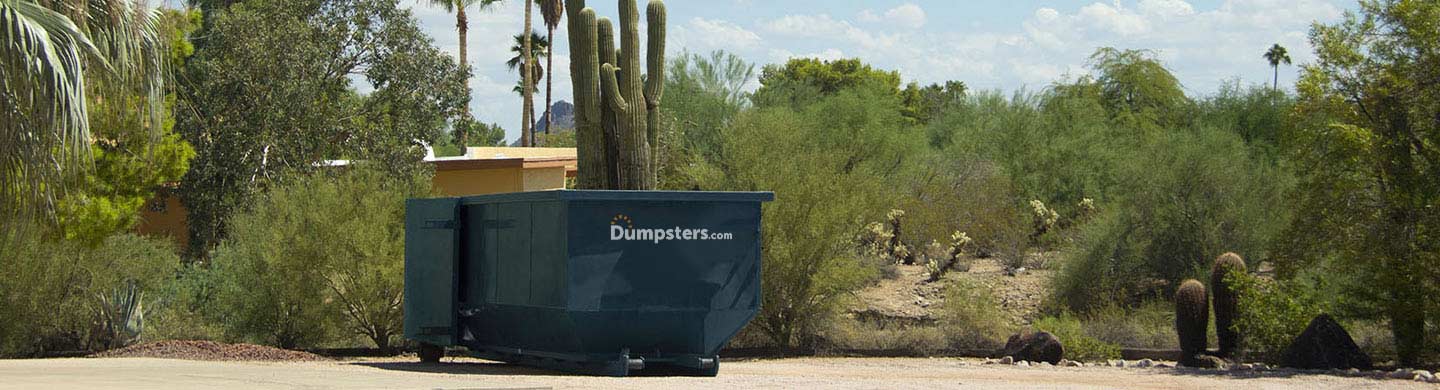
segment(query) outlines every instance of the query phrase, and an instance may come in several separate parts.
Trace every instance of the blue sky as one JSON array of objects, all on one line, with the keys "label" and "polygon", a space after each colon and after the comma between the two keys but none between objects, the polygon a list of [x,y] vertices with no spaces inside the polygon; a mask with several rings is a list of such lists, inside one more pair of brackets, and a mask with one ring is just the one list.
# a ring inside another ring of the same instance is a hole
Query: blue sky
[{"label": "blue sky", "polygon": [[[1025,1],[886,0],[882,1],[758,0],[668,0],[670,38],[667,52],[729,50],[758,65],[778,63],[794,57],[859,58],[880,68],[898,70],[906,80],[927,83],[959,79],[974,89],[1037,90],[1067,76],[1084,74],[1086,57],[1100,46],[1156,50],[1192,96],[1211,95],[1224,80],[1238,78],[1247,84],[1270,83],[1271,69],[1260,55],[1274,42],[1287,47],[1297,65],[1314,60],[1306,35],[1312,22],[1334,22],[1355,5],[1351,0],[1253,0]],[[501,123],[512,141],[519,135],[521,99],[511,91],[519,74],[505,69],[511,37],[522,29],[523,1],[511,0],[484,12],[471,11],[469,59],[476,75],[472,81],[473,111],[482,121]],[[401,0],[401,5],[411,7],[426,32],[447,52],[458,53],[454,17],[422,0]],[[556,33],[555,100],[571,100],[564,23]],[[602,16],[617,17],[616,0],[591,0],[586,2]],[[1293,83],[1298,67],[1281,67],[1280,83]],[[534,21],[538,29],[544,29],[537,11]],[[543,107],[543,96],[537,100],[537,108]]]}]

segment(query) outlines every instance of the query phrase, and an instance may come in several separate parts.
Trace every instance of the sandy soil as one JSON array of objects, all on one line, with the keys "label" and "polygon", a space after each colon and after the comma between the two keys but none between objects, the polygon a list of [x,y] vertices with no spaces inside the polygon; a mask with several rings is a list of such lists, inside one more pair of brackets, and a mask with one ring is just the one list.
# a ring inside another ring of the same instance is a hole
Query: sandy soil
[{"label": "sandy soil", "polygon": [[443,364],[418,364],[412,358],[380,359],[334,362],[207,362],[142,358],[66,359],[0,361],[0,389],[39,389],[92,388],[119,389],[607,389],[798,389],[821,388],[854,389],[922,389],[945,388],[1023,389],[1308,389],[1395,388],[1440,389],[1437,385],[1395,380],[1380,380],[1322,375],[1301,375],[1268,373],[1246,376],[1171,369],[1136,369],[1097,367],[1073,368],[1031,368],[985,365],[973,360],[927,359],[817,358],[723,362],[719,378],[654,377],[616,378],[577,376],[468,359],[449,359]]}]

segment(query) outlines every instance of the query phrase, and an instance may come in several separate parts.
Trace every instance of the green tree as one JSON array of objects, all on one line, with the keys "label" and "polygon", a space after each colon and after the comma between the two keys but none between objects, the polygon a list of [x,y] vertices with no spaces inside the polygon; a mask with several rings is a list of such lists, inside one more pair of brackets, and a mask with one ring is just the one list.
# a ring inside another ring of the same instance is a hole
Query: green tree
[{"label": "green tree", "polygon": [[[554,42],[554,32],[564,15],[565,11],[565,6],[563,0],[535,0],[537,6],[541,8],[542,17],[547,29],[547,42]],[[553,103],[553,56],[545,55],[546,63],[545,67],[548,71],[545,76],[546,82],[545,119],[543,119],[546,126],[546,134],[550,134],[553,127],[553,121],[551,110]]]},{"label": "green tree", "polygon": [[369,338],[377,347],[387,351],[401,332],[402,320],[404,233],[404,199],[431,195],[429,174],[399,176],[363,165],[350,170],[312,174],[273,188],[249,211],[235,217],[233,233],[218,250],[213,262],[220,284],[213,312],[219,323],[225,324],[230,337],[292,348],[318,346],[347,334]]},{"label": "green tree", "polygon": [[888,91],[863,88],[838,89],[832,96],[796,99],[811,102],[797,109],[784,106],[762,108],[744,113],[722,131],[723,157],[697,174],[698,187],[709,190],[771,190],[777,193],[777,201],[765,205],[762,283],[765,304],[753,325],[780,347],[814,347],[818,330],[840,309],[850,293],[866,284],[876,272],[859,261],[854,240],[866,221],[875,220],[895,203],[898,192],[893,189],[910,163],[909,153],[922,147],[913,131],[905,130],[898,97]]},{"label": "green tree", "polygon": [[[524,68],[525,48],[526,41],[524,35],[516,35],[510,50],[515,55],[504,63],[510,71],[518,71]],[[549,58],[550,41],[536,33],[532,33],[530,39],[531,55],[536,58]],[[538,92],[539,82],[545,75],[545,68],[537,63],[531,67],[530,88],[532,92]],[[522,77],[512,91],[524,97],[523,87],[526,79]]]},{"label": "green tree", "polygon": [[1302,182],[1296,193],[1302,211],[1286,235],[1284,269],[1291,272],[1330,262],[1345,264],[1344,278],[1350,279],[1346,302],[1351,314],[1389,319],[1401,365],[1414,366],[1426,347],[1426,324],[1434,305],[1425,303],[1437,292],[1436,266],[1440,264],[1440,212],[1435,206],[1440,200],[1440,119],[1440,90],[1433,86],[1440,75],[1440,31],[1435,24],[1440,18],[1440,4],[1422,1],[1365,1],[1361,2],[1359,11],[1332,25],[1315,24],[1309,36],[1318,58],[1314,64],[1303,67],[1297,87],[1296,129],[1287,139],[1291,151],[1303,168]]},{"label": "green tree", "polygon": [[[545,69],[537,63],[527,64],[526,58],[549,57],[549,50],[550,42],[545,38],[533,32],[527,36],[523,34],[514,36],[515,44],[509,49],[516,55],[507,61],[506,66],[512,71],[518,71],[522,72],[526,69],[531,70],[529,75],[522,74],[512,91],[521,96],[525,111],[522,120],[529,130],[522,130],[522,146],[535,146],[533,130],[534,119],[533,94],[538,91],[540,79],[545,77]],[[524,88],[528,84],[530,88]]]},{"label": "green tree", "polygon": [[707,56],[686,52],[669,61],[666,78],[665,95],[666,104],[661,108],[663,116],[658,157],[661,187],[678,189],[691,188],[695,184],[685,171],[692,161],[701,160],[716,163],[723,153],[720,133],[748,104],[747,84],[754,80],[756,67],[733,54],[715,50]]},{"label": "green tree", "polygon": [[82,170],[90,161],[90,140],[86,94],[94,86],[134,88],[145,91],[145,103],[136,108],[150,115],[150,130],[158,127],[166,70],[162,61],[164,40],[156,35],[154,27],[156,14],[142,9],[140,4],[125,0],[63,1],[2,0],[0,7],[0,37],[0,68],[6,69],[0,85],[0,215],[29,214],[37,207],[43,215],[54,211],[56,197],[64,192],[67,171]]},{"label": "green tree", "polygon": [[[179,190],[187,207],[192,253],[202,256],[224,237],[229,216],[245,208],[256,193],[291,173],[310,171],[327,159],[370,159],[396,170],[415,170],[424,154],[421,144],[433,144],[468,100],[462,83],[469,75],[433,45],[408,10],[400,9],[396,0],[252,0],[219,9],[199,36],[195,55],[187,63],[183,77],[178,129],[198,152]],[[356,82],[368,84],[368,93],[358,92]]]},{"label": "green tree", "polygon": [[534,123],[533,88],[538,83],[535,77],[535,57],[532,52],[534,49],[532,39],[535,35],[532,23],[532,16],[534,3],[530,1],[524,1],[524,26],[521,34],[522,38],[522,45],[521,56],[523,60],[520,65],[522,85],[521,93],[523,97],[521,138],[522,136],[522,146],[535,146],[533,123]]},{"label": "green tree", "polygon": [[1271,46],[1263,56],[1269,63],[1274,71],[1274,77],[1272,89],[1278,91],[1278,68],[1281,64],[1288,65],[1292,64],[1292,60],[1288,53],[1287,49],[1277,43]]},{"label": "green tree", "polygon": [[828,61],[811,58],[798,58],[789,60],[785,65],[768,65],[764,67],[759,78],[761,86],[754,94],[753,99],[757,106],[791,105],[798,106],[809,102],[800,99],[830,95],[855,87],[875,88],[900,97],[901,78],[898,72],[879,70],[857,59],[847,59]]},{"label": "green tree", "polygon": [[[167,93],[160,116],[161,122],[158,131],[150,129],[148,123],[152,118],[143,106],[148,104],[148,91],[114,86],[101,88],[92,85],[88,103],[92,143],[93,169],[80,172],[69,192],[58,201],[58,221],[65,238],[95,245],[112,235],[131,230],[138,222],[141,208],[164,185],[178,181],[188,168],[188,162],[196,152],[174,132],[175,93]],[[163,10],[156,27],[157,35],[168,40],[167,67],[180,66],[193,51],[187,36],[199,26],[201,16],[198,11]]]},{"label": "green tree", "polygon": [[1090,56],[1090,66],[1096,74],[1094,80],[1098,85],[1105,107],[1112,117],[1121,120],[1121,124],[1132,125],[1155,124],[1164,127],[1182,124],[1189,102],[1177,78],[1155,57],[1156,52],[1145,50],[1123,50],[1104,46]]}]

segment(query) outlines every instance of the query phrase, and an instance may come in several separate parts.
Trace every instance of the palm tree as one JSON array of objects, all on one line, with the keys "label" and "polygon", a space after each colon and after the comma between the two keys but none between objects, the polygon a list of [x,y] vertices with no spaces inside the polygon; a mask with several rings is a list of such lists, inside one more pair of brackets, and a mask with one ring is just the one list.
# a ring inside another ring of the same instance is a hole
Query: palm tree
[{"label": "palm tree", "polygon": [[[505,62],[507,68],[513,71],[521,70],[522,79],[514,90],[521,94],[526,109],[522,119],[528,127],[523,126],[522,136],[527,137],[522,139],[522,145],[532,140],[533,124],[535,123],[533,103],[533,94],[538,91],[539,80],[545,75],[543,66],[538,63],[532,62],[528,79],[522,70],[526,67],[526,48],[527,38],[524,33],[514,36],[514,43],[509,50],[516,55]],[[529,58],[550,58],[550,40],[540,35],[532,32],[528,38],[530,49]],[[533,87],[528,91],[517,86],[528,83]]]},{"label": "palm tree", "polygon": [[1292,60],[1288,53],[1287,49],[1277,43],[1272,46],[1263,56],[1267,60],[1274,70],[1274,79],[1272,89],[1278,91],[1278,68],[1282,63],[1286,65],[1292,64]]},{"label": "palm tree", "polygon": [[[492,7],[503,0],[427,0],[433,5],[438,6],[456,15],[456,25],[459,40],[458,51],[459,66],[469,72],[468,57],[468,17],[465,9],[474,6],[478,6],[479,10],[484,10]],[[462,108],[462,116],[466,119],[471,118],[468,104]],[[467,96],[470,92],[470,81],[467,77],[464,81],[464,86]],[[460,141],[463,146],[466,141],[466,132],[462,132]]]},{"label": "palm tree", "polygon": [[166,50],[156,31],[159,12],[130,0],[65,0],[38,2],[34,0],[0,0],[0,215],[50,214],[53,210],[55,197],[64,188],[66,171],[84,168],[89,159],[90,136],[86,100],[87,89],[134,88],[147,92],[148,104],[140,108],[150,114],[151,131],[159,128],[166,68],[162,57]]},{"label": "palm tree", "polygon": [[[534,0],[541,8],[542,17],[547,28],[547,41],[553,42],[554,32],[564,14],[564,4],[563,0]],[[546,67],[551,73],[546,73],[546,101],[545,106],[544,119],[546,126],[545,133],[549,134],[553,126],[551,110],[553,103],[553,63],[553,57],[547,55],[546,60]]]},{"label": "palm tree", "polygon": [[[514,36],[514,44],[509,50],[516,55],[505,62],[507,68],[512,71],[516,71],[522,67],[523,61],[523,47],[525,40],[522,34]],[[550,58],[550,44],[549,40],[537,34],[533,34],[531,38],[532,48],[532,55],[536,58]],[[537,92],[540,79],[545,77],[545,67],[537,63],[531,69],[530,89],[532,93]],[[524,94],[524,83],[527,81],[522,77],[516,84],[512,91],[520,95],[523,100]]]},{"label": "palm tree", "polygon": [[[525,60],[522,64],[522,76],[524,85],[533,85],[533,75],[531,70],[534,64],[532,52],[532,44],[533,28],[532,24],[533,2],[525,0],[524,26],[522,33],[524,40],[522,54]],[[528,138],[528,142],[522,141],[522,146],[534,146],[534,133],[532,128],[533,118],[533,92],[528,88],[523,89],[524,103],[522,114],[523,120],[521,138]]]}]

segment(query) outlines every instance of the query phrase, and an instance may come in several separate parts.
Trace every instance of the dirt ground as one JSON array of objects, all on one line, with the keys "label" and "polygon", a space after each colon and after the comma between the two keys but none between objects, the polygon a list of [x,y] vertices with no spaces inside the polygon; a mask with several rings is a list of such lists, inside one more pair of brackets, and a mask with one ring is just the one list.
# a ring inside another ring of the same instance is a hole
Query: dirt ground
[{"label": "dirt ground", "polygon": [[724,362],[718,378],[657,377],[615,378],[577,376],[469,359],[448,359],[442,364],[419,364],[412,358],[376,359],[330,362],[210,362],[139,358],[78,358],[38,360],[0,360],[0,389],[62,389],[73,388],[136,389],[582,389],[919,389],[954,388],[1013,389],[1322,389],[1393,388],[1440,389],[1438,385],[1396,380],[1381,380],[1323,375],[1266,373],[1237,375],[1168,369],[1140,369],[1099,367],[1071,368],[1031,368],[985,365],[971,359],[817,358]]}]

